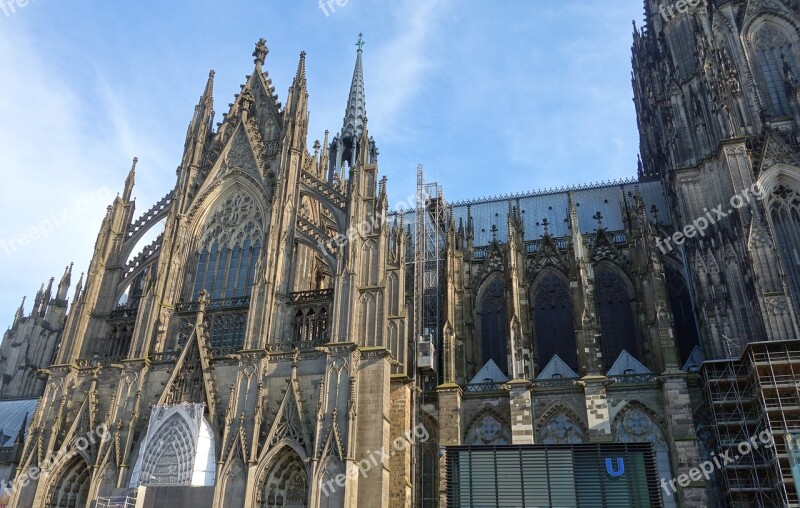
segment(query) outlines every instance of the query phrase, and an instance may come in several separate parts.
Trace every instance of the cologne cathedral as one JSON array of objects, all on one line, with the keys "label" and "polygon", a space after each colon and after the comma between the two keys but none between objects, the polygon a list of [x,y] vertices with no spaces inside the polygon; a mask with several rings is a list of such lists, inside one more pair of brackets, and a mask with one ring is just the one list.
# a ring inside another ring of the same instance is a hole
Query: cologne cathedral
[{"label": "cologne cathedral", "polygon": [[694,467],[767,430],[775,443],[721,463],[710,479],[692,477],[675,489],[656,487],[654,507],[799,507],[789,436],[800,435],[800,63],[800,8],[797,0],[644,1],[645,25],[633,28],[632,85],[640,137],[639,174],[627,180],[448,203],[445,184],[427,181],[418,167],[415,205],[390,214],[386,174],[414,168],[383,168],[367,120],[368,52],[360,39],[342,128],[310,144],[306,54],[301,53],[293,82],[282,104],[267,72],[268,47],[263,39],[255,45],[254,65],[221,122],[215,122],[213,70],[194,110],[174,183],[165,184],[164,197],[141,214],[133,198],[136,160],[100,226],[89,269],[72,288],[72,267],[40,288],[31,309],[21,304],[0,348],[0,470],[10,507],[208,506],[213,508],[469,507],[455,502],[447,457],[463,447],[647,443],[658,479],[688,478]]}]

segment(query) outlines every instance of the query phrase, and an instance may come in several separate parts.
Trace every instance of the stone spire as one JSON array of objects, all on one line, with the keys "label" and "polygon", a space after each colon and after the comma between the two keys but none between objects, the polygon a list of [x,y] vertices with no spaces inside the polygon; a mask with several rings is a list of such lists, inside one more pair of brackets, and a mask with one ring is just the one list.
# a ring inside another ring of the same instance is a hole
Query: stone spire
[{"label": "stone spire", "polygon": [[130,201],[135,182],[135,172],[138,161],[137,157],[133,158],[132,166],[127,177],[125,181],[125,185],[123,195],[123,201],[127,202]]},{"label": "stone spire", "polygon": [[57,294],[56,298],[60,301],[65,301],[67,297],[67,293],[71,283],[71,278],[73,267],[73,262],[65,269],[64,275],[62,277],[58,286]]},{"label": "stone spire", "polygon": [[15,314],[14,323],[13,321],[12,329],[16,329],[24,316],[24,308],[26,300],[26,297],[23,296],[21,305],[20,305]]},{"label": "stone spire", "polygon": [[351,136],[356,139],[360,138],[364,127],[364,121],[366,117],[366,105],[362,57],[364,44],[363,33],[359,35],[357,55],[348,101],[343,124],[342,137],[346,137]]}]

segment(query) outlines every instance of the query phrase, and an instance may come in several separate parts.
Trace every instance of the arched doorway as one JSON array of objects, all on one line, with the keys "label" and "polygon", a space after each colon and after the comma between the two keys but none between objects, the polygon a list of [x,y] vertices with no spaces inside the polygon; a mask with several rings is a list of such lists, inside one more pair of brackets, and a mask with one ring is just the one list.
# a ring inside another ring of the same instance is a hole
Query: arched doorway
[{"label": "arched doorway", "polygon": [[66,465],[58,479],[54,484],[47,507],[60,508],[83,508],[87,505],[91,476],[90,471],[87,463],[79,454]]},{"label": "arched doorway", "polygon": [[258,505],[262,508],[308,508],[309,490],[308,476],[303,459],[289,446],[284,446],[272,460],[259,488],[257,499]]}]

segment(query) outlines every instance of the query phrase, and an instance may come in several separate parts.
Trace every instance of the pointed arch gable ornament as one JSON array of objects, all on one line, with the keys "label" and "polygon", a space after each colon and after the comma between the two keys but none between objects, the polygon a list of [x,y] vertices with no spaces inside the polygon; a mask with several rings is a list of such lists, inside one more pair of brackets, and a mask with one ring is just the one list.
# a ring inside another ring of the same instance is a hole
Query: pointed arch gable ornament
[{"label": "pointed arch gable ornament", "polygon": [[577,414],[573,409],[561,402],[557,402],[546,410],[538,420],[535,428],[536,442],[540,444],[578,444],[588,442],[589,430],[582,419]]},{"label": "pointed arch gable ornament", "polygon": [[286,392],[271,427],[262,449],[261,458],[265,457],[271,449],[286,441],[294,443],[303,450],[305,457],[309,456],[312,443],[311,437],[303,418],[304,410],[296,385],[300,381],[296,380],[296,369],[293,369],[293,377],[289,381]]},{"label": "pointed arch gable ornament", "polygon": [[504,445],[511,444],[512,440],[511,437],[510,426],[505,418],[493,408],[487,404],[481,409],[470,422],[464,434],[464,442],[468,445]]}]

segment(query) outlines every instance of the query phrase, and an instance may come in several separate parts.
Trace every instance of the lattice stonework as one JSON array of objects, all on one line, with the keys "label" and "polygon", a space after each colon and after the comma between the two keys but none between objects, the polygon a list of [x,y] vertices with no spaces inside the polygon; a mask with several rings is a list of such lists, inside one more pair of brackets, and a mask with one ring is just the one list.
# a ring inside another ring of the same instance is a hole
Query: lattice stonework
[{"label": "lattice stonework", "polygon": [[506,427],[500,420],[489,414],[485,414],[476,419],[467,434],[466,444],[471,445],[506,445],[511,443],[510,433]]},{"label": "lattice stonework", "polygon": [[573,420],[572,416],[562,411],[554,414],[545,425],[543,425],[539,432],[537,443],[544,444],[578,444],[587,442],[586,436],[580,425]]},{"label": "lattice stonework", "polygon": [[252,244],[260,243],[263,237],[263,217],[252,197],[245,194],[235,194],[217,205],[205,227],[199,243],[199,250],[209,250],[214,243],[231,249],[242,246],[245,240],[250,239]]}]

